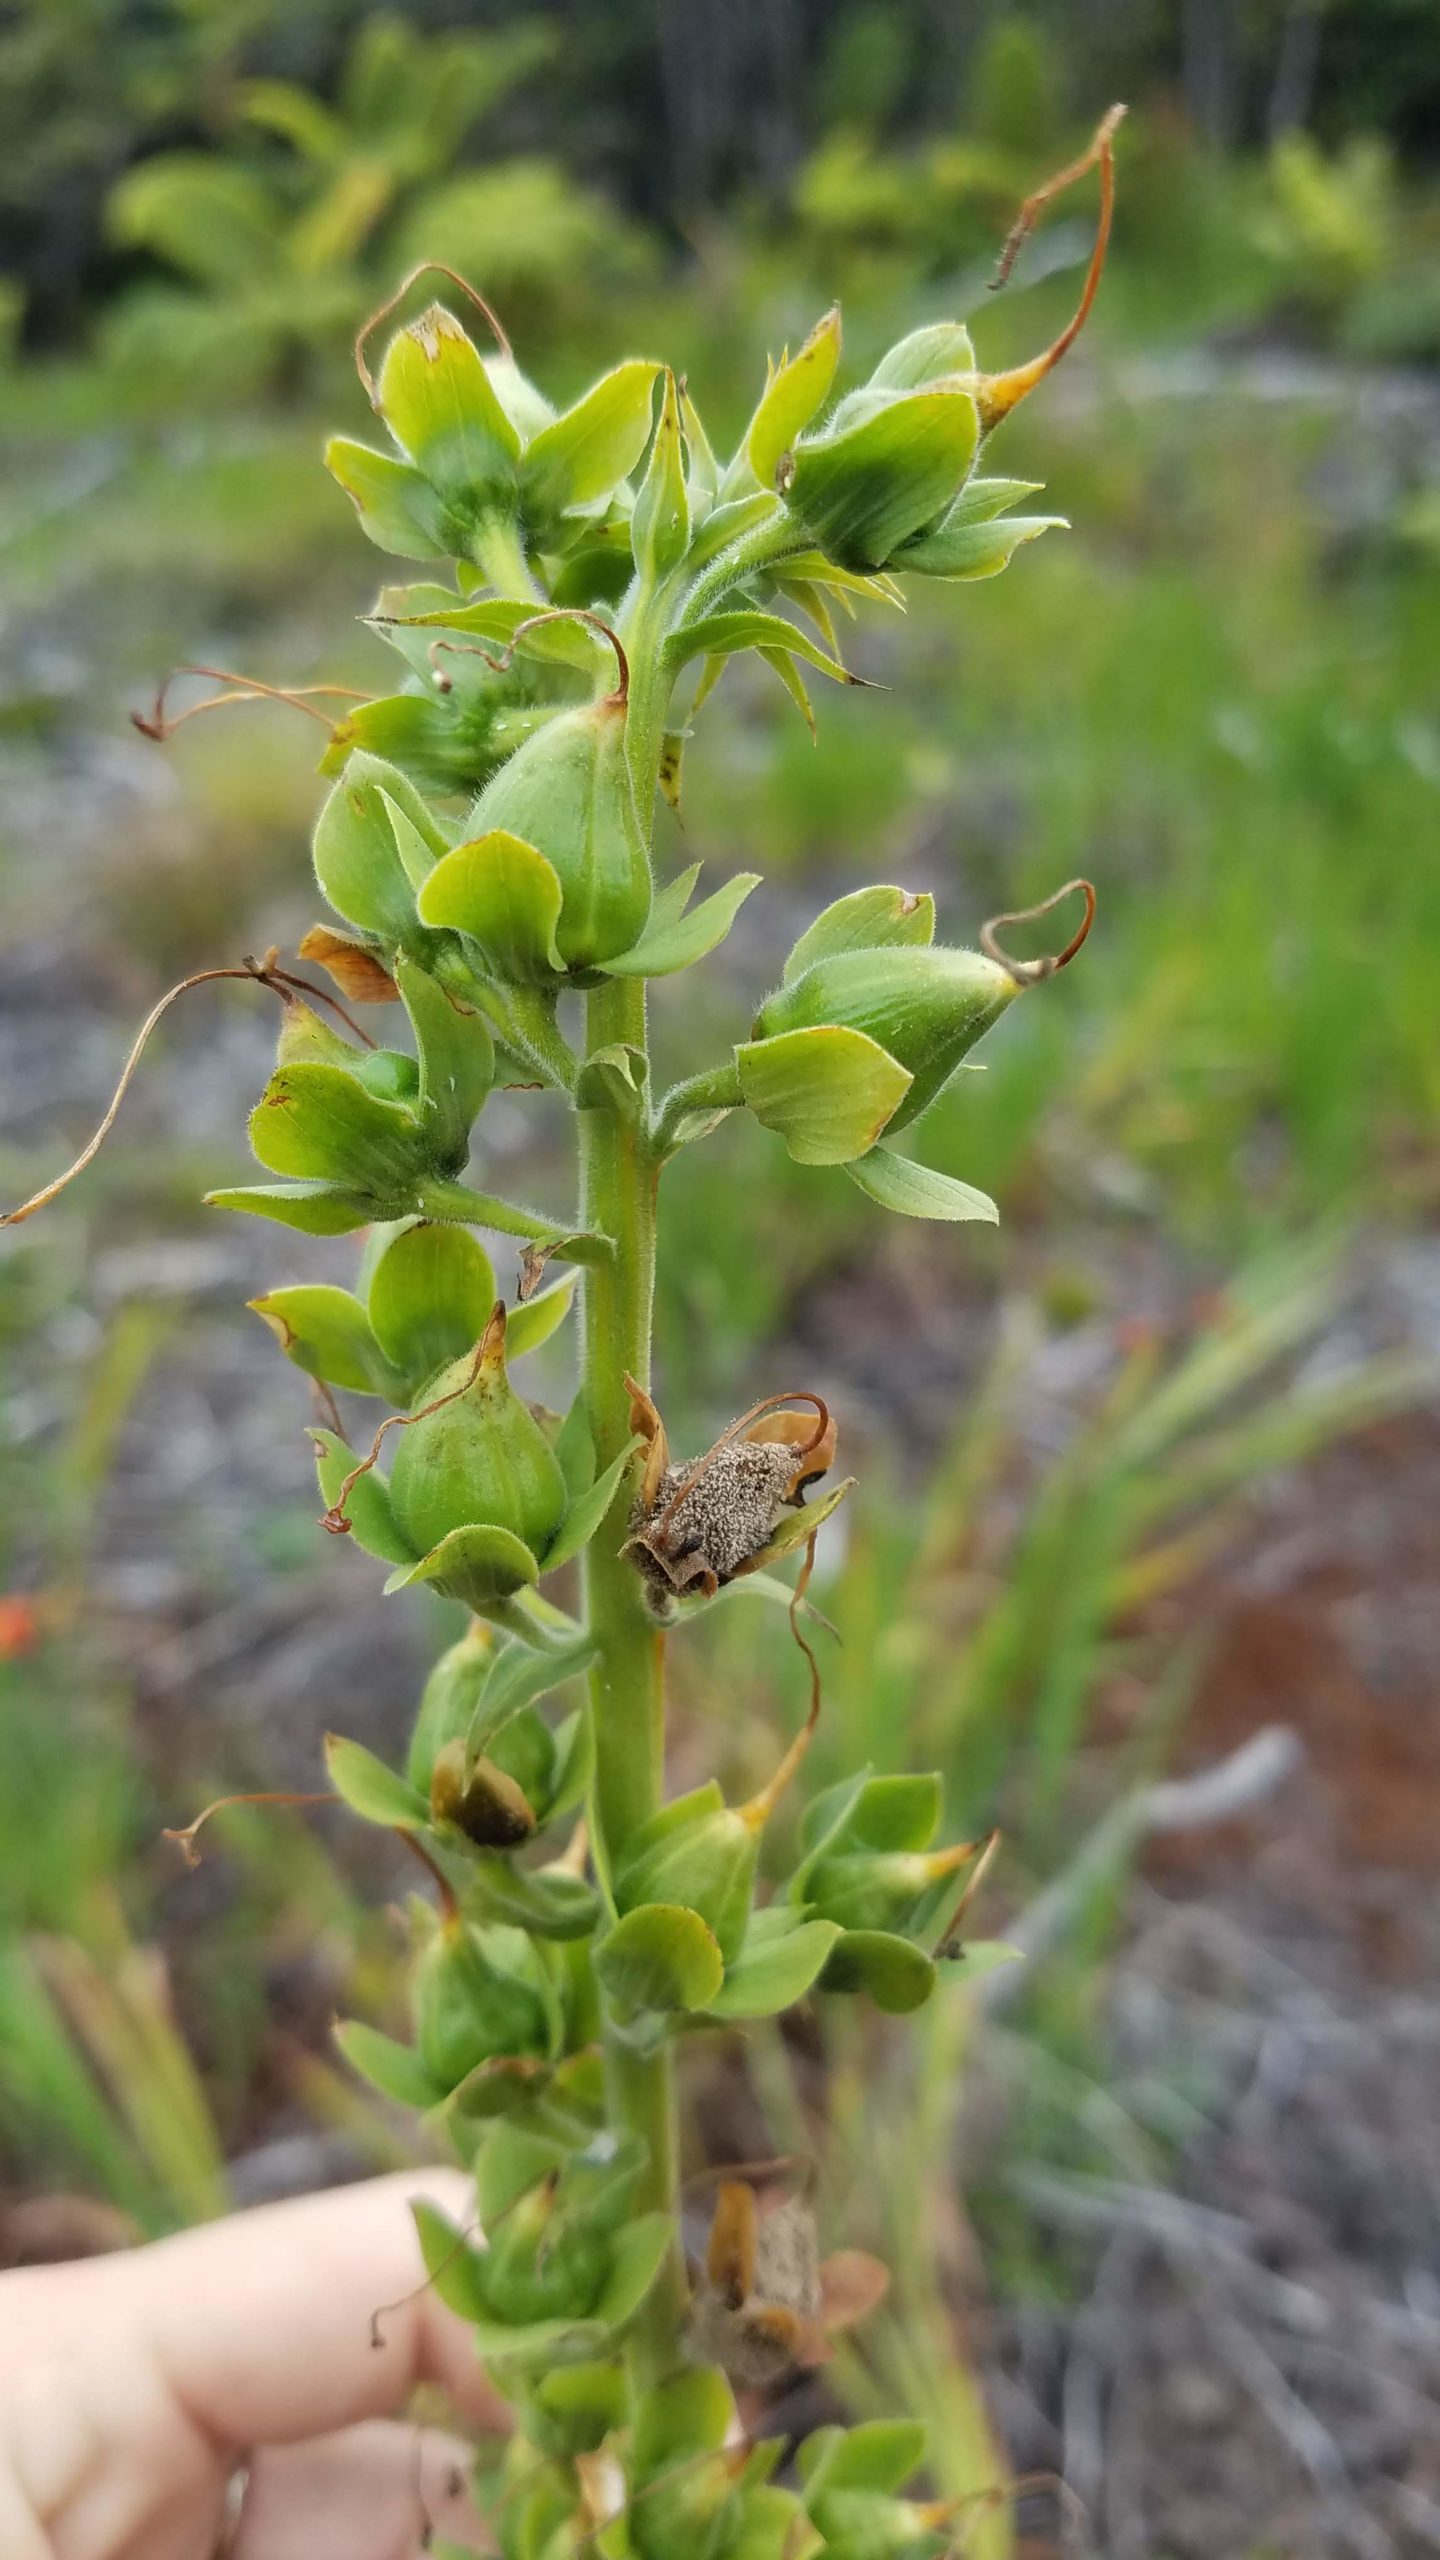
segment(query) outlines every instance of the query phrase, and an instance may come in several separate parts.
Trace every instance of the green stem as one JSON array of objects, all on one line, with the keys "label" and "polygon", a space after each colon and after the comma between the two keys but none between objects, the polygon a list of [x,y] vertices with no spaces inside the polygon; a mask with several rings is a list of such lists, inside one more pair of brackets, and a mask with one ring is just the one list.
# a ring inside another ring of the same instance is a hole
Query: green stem
[{"label": "green stem", "polygon": [[498,596],[545,602],[544,594],[531,569],[514,519],[499,511],[487,517],[475,528],[472,545],[475,561]]},{"label": "green stem", "polygon": [[744,1105],[738,1069],[732,1060],[677,1082],[667,1093],[657,1115],[653,1137],[653,1151],[662,1161],[678,1144],[677,1133],[687,1118],[696,1113],[725,1112]]},{"label": "green stem", "polygon": [[[583,1224],[611,1240],[612,1258],[587,1274],[584,1289],[584,1397],[599,1469],[610,1463],[631,1436],[625,1374],[648,1386],[655,1259],[656,1163],[644,1132],[606,1104],[579,1112]],[[609,1518],[586,1549],[587,1622],[601,1655],[590,1680],[597,1756],[592,1808],[597,1856],[612,1875],[629,1839],[662,1803],[664,1760],[663,1637],[644,1608],[638,1576],[620,1555],[634,1493],[633,1483],[623,1483]],[[616,2128],[640,2137],[649,2161],[636,2210],[676,2210],[678,2147],[673,2069],[669,2052],[638,2055],[605,2026],[607,2083]],[[677,2238],[666,2265],[630,2333],[630,2352],[638,2381],[655,2380],[675,2365],[685,2279]],[[614,980],[591,994],[586,1005],[590,1052],[619,1043],[646,1048],[644,983]]]}]

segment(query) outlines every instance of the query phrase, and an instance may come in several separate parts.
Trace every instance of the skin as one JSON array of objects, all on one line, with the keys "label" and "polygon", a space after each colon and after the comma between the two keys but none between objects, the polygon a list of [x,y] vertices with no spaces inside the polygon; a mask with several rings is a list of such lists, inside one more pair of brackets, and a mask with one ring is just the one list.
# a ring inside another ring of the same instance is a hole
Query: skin
[{"label": "skin", "polygon": [[[414,2172],[255,2211],[142,2249],[66,2266],[18,2270],[0,2278],[0,2551],[10,2560],[259,2560],[419,2560],[427,2530],[466,2549],[482,2547],[466,2484],[471,2456],[465,2443],[403,2421],[416,2386],[439,2384],[459,2416],[493,2432],[506,2424],[506,2412],[485,2381],[464,2326],[419,2285],[423,2274],[407,2201],[423,2195],[463,2223],[473,2208],[472,2191],[458,2173]],[[226,2485],[246,2456],[253,2466],[237,2538],[226,2542]],[[392,2301],[381,2323],[381,2345],[371,2346],[371,2314]]]}]

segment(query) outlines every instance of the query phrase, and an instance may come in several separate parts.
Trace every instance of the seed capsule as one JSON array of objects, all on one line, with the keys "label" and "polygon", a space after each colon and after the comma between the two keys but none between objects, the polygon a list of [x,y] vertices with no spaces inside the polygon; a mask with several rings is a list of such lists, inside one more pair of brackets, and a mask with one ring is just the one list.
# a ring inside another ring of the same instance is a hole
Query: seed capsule
[{"label": "seed capsule", "polygon": [[556,949],[569,969],[589,969],[621,954],[639,938],[650,912],[651,873],[626,755],[626,697],[622,690],[554,717],[508,759],[475,802],[468,828],[474,838],[498,829],[534,847],[550,864],[561,886],[562,906],[555,930]]},{"label": "seed capsule", "polygon": [[509,1384],[505,1363],[505,1309],[495,1308],[478,1353],[452,1363],[433,1380],[432,1405],[402,1432],[389,1484],[395,1522],[416,1553],[424,1555],[455,1529],[480,1524],[504,1528],[541,1555],[554,1538],[568,1501],[564,1477],[543,1430]]},{"label": "seed capsule", "polygon": [[883,1047],[914,1079],[887,1126],[887,1135],[904,1127],[930,1104],[968,1053],[1008,1007],[1021,984],[1012,970],[981,952],[922,946],[838,952],[819,960],[765,1000],[754,1021],[757,1040],[798,1029],[837,1024],[863,1033]]}]

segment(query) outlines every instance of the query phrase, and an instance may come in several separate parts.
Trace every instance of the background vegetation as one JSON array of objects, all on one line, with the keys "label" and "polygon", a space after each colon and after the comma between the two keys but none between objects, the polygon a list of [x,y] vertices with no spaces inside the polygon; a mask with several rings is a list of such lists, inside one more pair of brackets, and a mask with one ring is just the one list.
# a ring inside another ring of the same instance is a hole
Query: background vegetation
[{"label": "background vegetation", "polygon": [[[1094,2343],[1104,2198],[1118,2183],[1247,2221],[1250,2189],[1207,2185],[1277,1941],[1318,2000],[1369,2012],[1428,1952],[1396,1802],[1433,1806],[1436,1711],[1409,1516],[1434,1490],[1436,1033],[1440,355],[1440,38],[1424,0],[1223,0],[980,8],[787,0],[473,8],[21,0],[0,32],[0,224],[9,361],[0,388],[3,1047],[0,1168],[18,1198],[93,1125],[136,1017],[175,974],[300,930],[317,735],[286,709],[226,709],[158,752],[126,725],[170,664],[197,657],[281,683],[390,684],[364,614],[381,576],[317,464],[321,426],[364,431],[348,343],[371,304],[420,255],[457,263],[502,307],[523,362],[563,397],[621,340],[683,361],[705,414],[738,430],[764,360],[839,296],[854,369],[912,320],[970,312],[989,362],[1038,344],[1065,309],[1090,232],[1078,204],[1037,236],[1003,297],[985,289],[1014,204],[1116,95],[1128,97],[1116,243],[1096,322],[1065,373],[1008,430],[1005,462],[1075,523],[994,584],[847,634],[848,659],[880,689],[818,704],[816,737],[781,690],[727,682],[683,779],[683,858],[766,875],[732,939],[735,1003],[749,1004],[818,897],[870,878],[941,889],[960,930],[1086,870],[1102,901],[1085,964],[1005,1026],[990,1070],[936,1112],[928,1158],[998,1194],[1001,1231],[878,1230],[846,1182],[808,1176],[803,1213],[782,1152],[740,1127],[682,1163],[659,1335],[666,1415],[694,1443],[767,1383],[822,1385],[862,1453],[863,1494],[827,1558],[827,1723],[836,1766],[933,1757],[963,1818],[1007,1824],[993,1933],[1067,1878],[1066,1924],[978,2044],[970,2000],[929,2031],[922,2163],[896,2149],[884,2241],[905,2279],[884,2357],[912,2357],[951,2432],[980,2426],[969,2375],[983,2361],[1016,2450],[1100,2500],[1073,2399],[1092,2359],[1102,2413],[1116,2375]],[[0,1524],[0,2181],[16,2251],[38,2246],[35,2193],[97,2200],[143,2230],[395,2153],[326,2048],[335,2005],[385,2019],[399,1951],[382,1906],[399,1875],[323,1818],[236,1813],[194,1877],[157,1835],[221,1787],[312,1784],[320,1732],[358,1680],[372,1740],[388,1733],[433,1629],[379,1623],[348,1557],[316,1554],[299,1381],[289,1401],[243,1299],[292,1272],[273,1236],[220,1237],[195,1205],[267,1053],[272,1026],[225,989],[201,1032],[177,1018],[87,1190],[10,1239],[0,1269],[0,1338],[11,1445]],[[1434,2447],[1411,2418],[1377,2472],[1250,2301],[1226,2309],[1336,2453],[1272,2407],[1299,2507],[1259,2446],[1206,2521],[1139,2456],[1138,2514],[1107,2517],[1114,2551],[1436,2549]],[[1268,1713],[1302,1728],[1319,1782],[1281,1836],[1227,1833],[1212,1862],[1128,1881],[1137,1829],[1081,1853],[1104,1804],[1237,1741]],[[746,2086],[716,2085],[711,2143],[864,2149],[866,2056],[756,2043]],[[746,1604],[719,1614],[688,1663],[694,1769],[759,1770],[788,1648]],[[1434,2179],[1388,2149],[1373,2179],[1408,2202],[1388,2257],[1316,2192],[1326,2263],[1390,2305],[1440,2219]],[[1165,2034],[1142,2003],[1158,1892],[1245,1938],[1203,1997],[1230,2022],[1212,2051],[1168,1974]],[[1350,1678],[1342,1741],[1318,1725],[1316,1634]],[[997,2299],[981,2324],[959,2193],[980,2222]],[[704,1023],[668,1022],[676,1069],[708,1055]],[[1151,2268],[1114,2279],[1137,2331]],[[964,2047],[983,2095],[954,2126]]]}]

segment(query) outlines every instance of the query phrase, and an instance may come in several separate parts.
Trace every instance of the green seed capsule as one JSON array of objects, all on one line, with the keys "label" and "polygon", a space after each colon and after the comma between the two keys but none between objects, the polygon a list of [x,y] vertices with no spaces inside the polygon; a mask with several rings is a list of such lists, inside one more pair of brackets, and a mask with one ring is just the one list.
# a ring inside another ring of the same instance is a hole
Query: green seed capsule
[{"label": "green seed capsule", "polygon": [[698,1913],[713,1933],[727,1964],[737,1956],[749,1917],[759,1846],[759,1827],[741,1810],[726,1806],[714,1781],[691,1798],[679,1800],[647,1823],[615,1881],[616,1904],[622,1915],[647,1903],[682,1905]]},{"label": "green seed capsule", "polygon": [[641,935],[651,908],[651,876],[626,753],[626,701],[621,691],[557,716],[510,757],[476,801],[468,827],[474,838],[499,829],[534,847],[553,866],[564,899],[554,938],[568,968],[591,969],[627,950]]},{"label": "green seed capsule", "polygon": [[482,1935],[455,1917],[445,1919],[416,1959],[413,1978],[416,2043],[427,2069],[446,2090],[453,2089],[474,2069],[491,2057],[537,2055],[548,2049],[548,2018],[538,1990],[492,1960]]},{"label": "green seed capsule", "polygon": [[754,1035],[758,1040],[800,1028],[838,1025],[866,1033],[911,1073],[914,1082],[888,1125],[887,1135],[902,1129],[929,1105],[983,1034],[993,1026],[1020,989],[1014,973],[979,952],[931,946],[842,951],[818,960],[766,999],[755,1019]]},{"label": "green seed capsule", "polygon": [[852,1930],[902,1930],[938,1874],[946,1871],[944,1863],[927,1854],[853,1852],[823,1859],[811,1872],[807,1884],[807,1897],[819,1915]]},{"label": "green seed capsule", "polygon": [[541,1557],[555,1536],[567,1504],[566,1482],[543,1430],[509,1384],[504,1357],[505,1311],[495,1308],[478,1357],[470,1353],[440,1372],[434,1381],[430,1403],[402,1433],[390,1481],[390,1496],[396,1524],[416,1553],[426,1554],[453,1530],[481,1523],[506,1529]]},{"label": "green seed capsule", "polygon": [[480,2279],[491,2315],[518,2326],[554,2318],[582,2319],[592,2311],[608,2274],[611,2251],[607,2238],[583,2218],[570,2218],[548,2180],[534,2187],[507,2210],[490,2234]]}]

